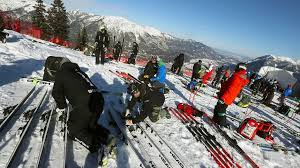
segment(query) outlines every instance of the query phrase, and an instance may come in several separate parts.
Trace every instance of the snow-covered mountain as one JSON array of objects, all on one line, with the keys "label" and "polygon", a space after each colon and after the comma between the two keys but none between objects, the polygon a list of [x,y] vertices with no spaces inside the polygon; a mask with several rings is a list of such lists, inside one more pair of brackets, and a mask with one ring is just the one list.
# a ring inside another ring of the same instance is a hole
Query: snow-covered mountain
[{"label": "snow-covered mountain", "polygon": [[[132,41],[138,41],[140,48],[140,55],[144,56],[155,55],[159,55],[163,57],[168,61],[172,61],[180,52],[185,53],[187,60],[191,59],[208,58],[206,59],[217,60],[223,62],[237,62],[238,58],[232,57],[224,56],[216,52],[210,47],[202,43],[193,40],[181,39],[160,31],[152,27],[139,25],[139,24],[132,22],[122,17],[112,16],[102,16],[76,11],[68,11],[71,26],[70,33],[70,41],[76,41],[78,33],[83,26],[86,26],[88,32],[89,40],[92,43],[99,27],[102,26],[106,26],[111,37],[112,45],[114,37],[116,37],[115,41],[125,39],[124,50],[130,51],[131,47]],[[35,3],[35,0],[16,0],[10,1],[4,0],[0,0],[0,10],[5,11],[10,11],[18,17],[22,17],[24,19],[29,19]]]},{"label": "snow-covered mountain", "polygon": [[[116,137],[120,137],[109,119],[109,111],[114,101],[117,107],[119,100],[125,102],[127,95],[127,84],[112,72],[117,71],[123,71],[138,76],[142,67],[135,65],[130,65],[119,62],[110,61],[102,65],[94,65],[95,58],[86,56],[81,52],[60,46],[11,31],[7,31],[10,35],[7,43],[0,43],[0,120],[3,119],[3,109],[19,102],[29,91],[33,87],[31,83],[25,82],[19,77],[42,77],[45,60],[48,56],[65,56],[73,62],[77,63],[99,89],[113,92],[124,93],[121,97],[114,95],[105,95],[105,109],[100,119],[103,126],[108,127]],[[156,123],[150,123],[160,135],[186,165],[185,167],[191,168],[208,167],[215,168],[219,167],[203,141],[198,141],[173,114],[171,119],[162,119]],[[300,116],[296,115],[292,120],[264,106],[254,104],[253,108],[242,108],[233,103],[228,110],[228,114],[240,118],[252,117],[270,121],[276,125],[276,131],[273,135],[276,143],[286,147],[291,150],[299,150],[297,143],[298,139],[292,132],[300,132]],[[262,168],[290,167],[295,168],[300,167],[300,155],[292,151],[274,151],[264,139],[257,136],[251,141],[243,138],[235,132],[226,129],[227,134],[237,140],[237,144]],[[47,86],[38,85],[34,96],[14,115],[13,122],[8,123],[7,127],[0,131],[0,167],[5,167],[14,149],[19,142],[20,130],[27,123],[23,116],[27,110],[33,109],[41,98]],[[53,101],[51,95],[34,117],[31,129],[25,137],[15,160],[15,167],[35,167],[41,143],[41,133],[44,123],[39,117],[53,107]],[[64,145],[61,129],[61,124],[57,122],[59,115],[56,116],[50,126],[51,130],[48,136],[47,154],[43,157],[42,167],[63,167]],[[183,84],[190,80],[170,73],[167,73],[166,84],[171,90],[166,96],[164,106],[175,108],[177,102],[191,102],[190,93]],[[70,141],[67,146],[67,167],[96,167],[96,156],[92,154],[76,141]],[[117,159],[110,159],[107,168],[134,168],[139,167],[140,161],[130,146],[121,142],[117,147]],[[218,142],[223,147],[218,147],[216,151],[220,148],[231,156],[233,161],[243,167],[251,167],[236,150],[229,145],[222,135],[215,131],[208,122],[197,117],[203,126]],[[195,95],[194,106],[212,116],[213,109],[218,100],[215,96],[217,90],[208,86],[202,88],[200,93]],[[135,143],[136,149],[141,152],[141,156],[152,161],[159,167],[163,167],[165,162],[161,161],[161,156],[149,140],[138,134],[139,144]],[[167,150],[166,146],[161,146],[157,136],[150,134],[155,142],[161,149],[166,157],[171,163],[172,167],[181,167]],[[236,127],[240,124],[233,120],[227,120],[232,126]],[[277,102],[278,94],[273,101]],[[120,112],[125,109],[120,107]]]},{"label": "snow-covered mountain", "polygon": [[300,80],[300,62],[299,60],[295,60],[287,57],[278,56],[270,55],[264,55],[266,56],[262,56],[248,62],[248,67],[253,70],[259,70],[261,67],[266,66],[270,66],[289,71],[294,72],[293,75],[293,76],[299,80]]}]

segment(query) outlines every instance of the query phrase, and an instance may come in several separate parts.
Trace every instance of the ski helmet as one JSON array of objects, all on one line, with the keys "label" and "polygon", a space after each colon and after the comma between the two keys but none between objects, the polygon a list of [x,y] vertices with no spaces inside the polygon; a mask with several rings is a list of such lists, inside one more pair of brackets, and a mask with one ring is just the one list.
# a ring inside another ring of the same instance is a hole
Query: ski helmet
[{"label": "ski helmet", "polygon": [[240,69],[247,70],[247,66],[246,63],[238,63],[236,67],[236,70],[242,70]]}]

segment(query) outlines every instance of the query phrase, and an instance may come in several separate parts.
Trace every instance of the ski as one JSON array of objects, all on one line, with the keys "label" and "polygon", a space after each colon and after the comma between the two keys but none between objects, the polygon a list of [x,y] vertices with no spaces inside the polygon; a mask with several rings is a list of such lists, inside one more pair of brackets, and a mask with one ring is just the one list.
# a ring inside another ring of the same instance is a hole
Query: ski
[{"label": "ski", "polygon": [[233,158],[229,154],[216,140],[215,136],[211,135],[200,123],[193,123],[188,116],[174,108],[170,108],[170,110],[176,118],[178,118],[186,127],[192,134],[196,139],[196,140],[201,142],[211,154],[214,159],[219,166],[219,167],[224,168],[222,167],[228,168],[234,166],[241,168],[239,164],[234,162]]},{"label": "ski", "polygon": [[[122,135],[121,140],[122,140],[126,143],[125,144],[130,146],[140,161],[142,163],[138,166],[145,168],[150,168],[157,167],[151,159],[145,159],[139,151],[135,146],[136,143],[140,148],[141,149],[143,149],[144,153],[146,153],[143,147],[140,147],[141,145],[140,141],[132,134],[132,132],[127,129],[126,130],[125,123],[120,123],[121,121],[121,116],[118,116],[114,113],[118,112],[113,108],[111,108],[108,112],[111,117],[116,124],[117,127]],[[113,109],[116,112],[112,112]],[[120,120],[120,122],[117,121]],[[129,134],[126,133],[129,132]]]},{"label": "ski", "polygon": [[[208,122],[216,132],[220,133],[227,141],[229,145],[233,147],[250,165],[255,168],[259,168],[259,167],[242,148],[238,145],[236,140],[231,138],[225,131],[220,128],[220,126],[215,123],[205,112],[201,111],[203,113],[202,117],[206,118],[209,122]],[[191,118],[195,123],[200,124],[192,115]]]},{"label": "ski", "polygon": [[62,119],[64,120],[62,120],[64,127],[63,134],[64,146],[64,150],[63,165],[66,168],[67,168],[67,150],[68,134],[68,124],[67,124],[69,117],[69,107],[68,107],[64,114],[61,114],[63,118]]},{"label": "ski", "polygon": [[6,112],[8,113],[3,120],[0,125],[0,131],[2,131],[2,130],[10,120],[12,117],[20,108],[28,99],[32,94],[36,87],[36,85],[33,86],[33,87],[21,101],[14,107],[12,111]]},{"label": "ski", "polygon": [[53,106],[55,107],[51,110],[43,114],[42,114],[41,118],[45,123],[44,127],[41,129],[42,135],[42,141],[40,147],[40,149],[38,153],[38,157],[37,162],[35,167],[39,168],[40,166],[41,168],[42,159],[41,161],[43,153],[45,148],[45,144],[48,137],[49,136],[48,133],[49,128],[52,117],[53,114],[56,108],[56,106]]},{"label": "ski", "polygon": [[151,133],[155,135],[154,136],[158,137],[159,139],[159,144],[167,146],[167,147],[170,151],[169,152],[173,158],[179,165],[182,168],[188,167],[184,164],[184,163],[176,153],[159,134],[151,125],[148,121],[144,120],[144,122],[146,126],[146,131],[149,127]]},{"label": "ski", "polygon": [[22,77],[21,80],[32,83],[36,83],[46,85],[52,85],[55,83],[48,81],[44,81],[43,79],[39,78],[35,78],[31,77],[27,78],[26,77]]},{"label": "ski", "polygon": [[144,134],[145,135],[145,139],[146,137],[151,143],[156,148],[160,154],[159,153],[159,158],[162,160],[166,167],[171,168],[172,168],[170,161],[169,161],[165,155],[156,144],[153,140],[148,134],[145,130],[141,125],[137,123],[136,126],[139,128],[137,129],[141,129],[141,134]]},{"label": "ski", "polygon": [[26,123],[23,127],[21,127],[22,130],[20,139],[14,149],[12,154],[11,154],[9,159],[5,167],[7,168],[12,167],[12,164],[19,149],[19,148],[23,141],[25,136],[27,133],[30,127],[34,117],[37,112],[40,108],[44,101],[48,92],[48,89],[44,94],[42,98],[39,103],[30,116],[29,120]]}]

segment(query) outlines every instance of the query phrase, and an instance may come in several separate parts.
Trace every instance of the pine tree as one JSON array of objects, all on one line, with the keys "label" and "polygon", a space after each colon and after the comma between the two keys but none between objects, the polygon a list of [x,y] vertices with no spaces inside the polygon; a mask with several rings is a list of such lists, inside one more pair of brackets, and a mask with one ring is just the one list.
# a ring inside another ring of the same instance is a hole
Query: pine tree
[{"label": "pine tree", "polygon": [[81,31],[81,46],[82,48],[86,47],[88,41],[88,37],[86,27],[84,26]]},{"label": "pine tree", "polygon": [[36,0],[36,4],[37,3],[34,7],[35,10],[34,11],[32,17],[32,21],[33,25],[41,29],[42,31],[42,39],[47,39],[49,32],[49,28],[47,24],[47,21],[45,15],[46,14],[45,5],[43,4],[43,0]]},{"label": "pine tree", "polygon": [[69,30],[69,23],[66,10],[62,1],[63,0],[54,0],[52,4],[51,3],[52,7],[49,9],[48,14],[48,20],[51,32],[51,34],[53,37],[57,37],[63,40],[67,40],[68,38]]},{"label": "pine tree", "polygon": [[84,26],[78,34],[77,39],[77,45],[78,43],[77,49],[78,47],[81,51],[82,50],[87,46],[88,38],[86,27]]}]

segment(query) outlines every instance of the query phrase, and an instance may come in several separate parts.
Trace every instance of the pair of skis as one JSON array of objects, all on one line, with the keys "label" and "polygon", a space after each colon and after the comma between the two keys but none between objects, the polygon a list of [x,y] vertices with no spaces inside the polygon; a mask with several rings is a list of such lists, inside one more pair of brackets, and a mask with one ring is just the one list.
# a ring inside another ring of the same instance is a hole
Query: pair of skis
[{"label": "pair of skis", "polygon": [[235,162],[235,161],[231,155],[226,151],[216,139],[216,137],[212,135],[204,128],[202,124],[199,123],[194,120],[193,116],[183,113],[178,110],[174,108],[169,108],[169,109],[177,119],[181,121],[196,139],[196,140],[201,142],[210,153],[213,158],[220,168],[225,168],[236,167],[241,168],[240,164]]},{"label": "pair of skis", "polygon": [[[22,144],[24,140],[26,135],[27,135],[28,131],[31,126],[34,117],[38,112],[38,111],[41,107],[45,100],[48,93],[48,89],[44,94],[42,98],[38,104],[32,111],[31,115],[29,115],[28,120],[27,120],[25,125],[24,126],[19,129],[21,129],[21,133],[20,138],[11,155],[5,167],[8,168],[12,166],[15,159],[16,155],[20,149],[20,145]],[[31,92],[29,92],[29,95],[31,95]],[[25,97],[26,99],[30,96],[26,97],[28,96]],[[22,102],[24,99],[21,101]],[[20,104],[22,104],[21,102]],[[13,114],[12,112],[11,114]],[[39,164],[38,162],[37,164]],[[39,163],[39,160],[38,161]]]},{"label": "pair of skis", "polygon": [[[236,140],[231,138],[225,131],[221,129],[219,125],[214,122],[205,112],[201,111],[203,113],[202,117],[206,118],[211,127],[217,132],[224,137],[230,146],[236,150],[253,168],[257,168],[259,167],[242,148],[238,145]],[[190,116],[192,119],[196,124],[201,124],[192,116]]]}]

